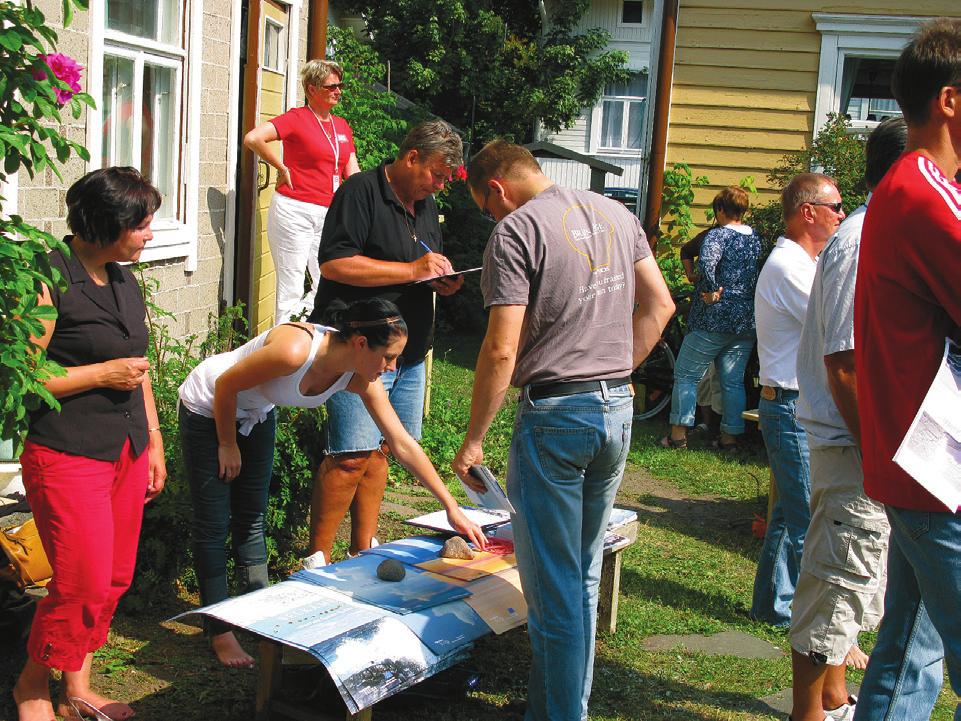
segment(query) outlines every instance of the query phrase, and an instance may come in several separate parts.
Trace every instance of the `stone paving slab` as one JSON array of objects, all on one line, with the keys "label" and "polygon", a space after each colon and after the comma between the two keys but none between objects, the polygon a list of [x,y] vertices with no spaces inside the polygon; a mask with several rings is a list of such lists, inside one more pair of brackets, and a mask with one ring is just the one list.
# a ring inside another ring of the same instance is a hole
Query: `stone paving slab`
[{"label": "stone paving slab", "polygon": [[726,631],[713,635],[656,635],[645,638],[640,645],[646,650],[668,650],[680,647],[687,650],[712,655],[728,655],[748,659],[776,659],[785,656],[784,652],[768,642],[741,631]]}]

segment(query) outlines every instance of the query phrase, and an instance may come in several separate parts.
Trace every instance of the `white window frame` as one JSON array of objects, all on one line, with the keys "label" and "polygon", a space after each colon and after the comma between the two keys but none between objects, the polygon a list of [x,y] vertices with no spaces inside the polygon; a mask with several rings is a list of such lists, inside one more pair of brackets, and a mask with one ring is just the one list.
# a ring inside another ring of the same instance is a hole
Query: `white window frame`
[{"label": "white window frame", "polygon": [[[269,16],[265,17],[264,30],[263,49],[265,57],[262,67],[265,70],[279,74],[284,74],[286,67],[287,56],[289,49],[287,45],[287,32],[285,26]],[[278,67],[273,67],[269,66],[266,61],[267,31],[270,26],[280,29],[277,35],[278,49],[277,55],[278,63]],[[293,19],[288,14],[288,23]]]},{"label": "white window frame", "polygon": [[[186,48],[174,52],[168,45],[106,28],[106,0],[90,0],[88,13],[90,18],[90,41],[87,73],[89,93],[96,99],[102,98],[103,89],[104,54],[130,58],[136,62],[134,100],[141,97],[142,65],[149,52],[151,64],[177,68],[177,95],[175,101],[177,139],[182,149],[178,171],[179,184],[176,188],[178,211],[174,218],[155,220],[151,227],[154,237],[141,254],[141,262],[184,258],[186,272],[196,271],[198,234],[200,147],[199,138],[202,65],[203,0],[184,0],[184,13]],[[86,144],[91,158],[87,170],[100,169],[103,143],[102,110],[88,107],[86,115]],[[134,117],[133,158],[140,157],[140,118]]]},{"label": "white window frame", "polygon": [[632,23],[624,22],[624,4],[625,0],[621,0],[618,4],[617,27],[620,29],[632,29],[634,30],[648,27],[648,19],[650,15],[650,11],[648,7],[648,0],[643,0],[642,5],[642,21],[639,23]]},{"label": "white window frame", "polygon": [[301,104],[297,99],[303,99],[304,95],[299,76],[302,65],[307,60],[300,57],[300,29],[303,0],[274,0],[278,3],[288,7],[288,20],[284,35],[284,41],[286,49],[286,65],[284,69],[286,73],[286,96],[284,100],[284,107],[289,110]]},{"label": "white window frame", "polygon": [[[822,37],[814,129],[815,136],[826,123],[829,113],[841,112],[840,106],[843,71],[846,58],[897,58],[919,26],[929,19],[928,17],[816,13],[811,14]],[[867,128],[878,124],[871,121],[858,121],[857,126]]]},{"label": "white window frame", "polygon": [[[644,157],[647,143],[647,122],[650,110],[650,88],[651,78],[647,68],[629,69],[630,74],[647,74],[648,86],[648,94],[644,96],[612,96],[602,95],[597,104],[593,107],[591,116],[589,149],[591,153],[606,156]],[[603,114],[603,104],[605,100],[625,100],[625,123],[621,133],[627,133],[626,105],[628,101],[635,100],[639,97],[643,97],[645,105],[644,118],[644,135],[641,148],[637,149],[622,147],[607,147],[601,145],[601,138]]]}]

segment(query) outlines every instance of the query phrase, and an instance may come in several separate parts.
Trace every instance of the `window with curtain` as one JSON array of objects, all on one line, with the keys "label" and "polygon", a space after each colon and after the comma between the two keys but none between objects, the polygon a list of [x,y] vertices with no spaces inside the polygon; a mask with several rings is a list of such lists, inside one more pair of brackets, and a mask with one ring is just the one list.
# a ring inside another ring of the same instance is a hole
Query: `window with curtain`
[{"label": "window with curtain", "polygon": [[102,96],[98,105],[102,109],[103,133],[101,156],[102,166],[129,165],[137,167],[163,194],[163,203],[155,215],[156,220],[177,220],[181,214],[179,191],[182,147],[180,102],[186,57],[183,28],[184,0],[106,0]]},{"label": "window with curtain", "polygon": [[844,59],[840,104],[841,111],[848,115],[855,127],[871,127],[889,117],[901,116],[901,112],[891,92],[891,79],[895,63],[894,58],[880,58],[858,57],[848,55]]},{"label": "window with curtain", "polygon": [[648,77],[646,73],[635,73],[627,83],[612,83],[607,86],[601,99],[601,126],[599,148],[626,151],[642,151],[644,146],[644,131],[647,97]]}]

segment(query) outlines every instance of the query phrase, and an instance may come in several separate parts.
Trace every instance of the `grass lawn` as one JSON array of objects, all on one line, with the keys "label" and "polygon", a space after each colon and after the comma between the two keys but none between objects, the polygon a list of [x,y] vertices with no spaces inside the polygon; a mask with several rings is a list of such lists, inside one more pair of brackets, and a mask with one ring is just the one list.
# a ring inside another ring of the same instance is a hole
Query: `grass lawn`
[{"label": "grass lawn", "polygon": [[[637,510],[642,523],[637,543],[625,551],[617,634],[599,636],[591,719],[632,721],[734,719],[746,721],[782,718],[758,699],[791,686],[788,648],[784,632],[750,621],[747,616],[759,543],[751,534],[752,517],[765,511],[768,472],[759,438],[734,457],[692,447],[691,451],[663,450],[654,443],[666,426],[663,421],[637,424],[619,504]],[[179,601],[139,617],[118,615],[108,644],[96,654],[94,684],[104,692],[133,702],[140,719],[189,721],[252,719],[256,672],[223,670],[213,661],[197,628],[164,620],[197,601],[187,593]],[[517,717],[515,703],[525,698],[528,652],[526,632],[522,629],[480,640],[470,665],[481,673],[480,686],[463,700],[376,711],[376,719],[490,720]],[[468,411],[477,339],[441,338],[434,367],[431,414],[425,424],[424,445],[453,490],[460,492],[448,466],[460,443]],[[644,650],[644,639],[656,634],[708,634],[738,630],[772,643],[786,654],[772,661],[693,653],[679,648],[658,651]],[[23,660],[21,644],[0,645],[0,721],[16,721],[9,690]],[[497,418],[486,450],[488,465],[502,478],[511,428],[511,402]],[[394,468],[390,490],[418,508],[432,508],[432,499]],[[396,514],[386,512],[379,533],[387,539],[409,534]],[[950,721],[957,698],[944,690],[932,719]],[[874,638],[869,636],[863,645],[869,650]]]}]

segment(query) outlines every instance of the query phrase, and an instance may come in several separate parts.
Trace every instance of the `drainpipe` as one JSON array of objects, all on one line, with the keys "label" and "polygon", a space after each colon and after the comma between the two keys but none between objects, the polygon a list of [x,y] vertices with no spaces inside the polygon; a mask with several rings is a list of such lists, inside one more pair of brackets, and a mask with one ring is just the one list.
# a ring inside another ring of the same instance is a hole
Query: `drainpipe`
[{"label": "drainpipe", "polygon": [[676,36],[680,0],[664,0],[659,54],[657,67],[658,71],[650,165],[649,170],[644,228],[653,250],[657,242],[664,180],[671,95],[673,79]]},{"label": "drainpipe", "polygon": [[322,59],[326,57],[327,35],[327,30],[329,10],[329,0],[311,0],[309,9],[308,22],[309,28],[308,33],[307,56],[308,60],[317,58]]},{"label": "drainpipe", "polygon": [[[257,160],[255,154],[241,144],[240,151],[240,179],[238,185],[238,205],[235,268],[235,301],[242,301],[245,305],[247,320],[251,321],[252,299],[252,283],[254,212],[257,194]],[[241,137],[257,125],[259,101],[259,76],[261,49],[260,28],[262,20],[261,2],[252,2],[247,5],[246,50],[244,59],[241,121]]]}]

